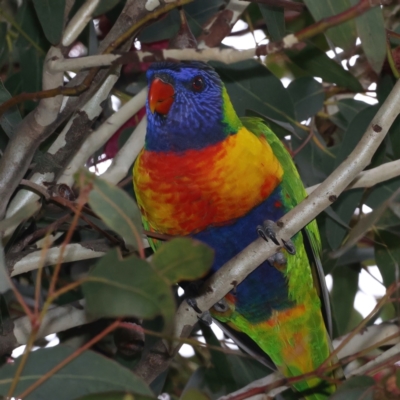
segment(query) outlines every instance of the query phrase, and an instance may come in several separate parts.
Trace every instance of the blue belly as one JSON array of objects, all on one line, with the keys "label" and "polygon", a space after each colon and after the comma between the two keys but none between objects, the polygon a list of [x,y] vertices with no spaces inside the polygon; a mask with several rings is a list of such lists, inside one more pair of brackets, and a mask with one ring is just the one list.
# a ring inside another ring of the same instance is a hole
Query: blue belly
[{"label": "blue belly", "polygon": [[[256,227],[266,220],[278,220],[285,212],[283,206],[279,206],[281,198],[279,186],[265,201],[241,218],[228,225],[216,227],[211,227],[194,235],[195,238],[207,244],[215,250],[215,258],[212,269],[213,273],[257,238]],[[287,281],[283,274],[266,260],[240,284],[231,293],[235,298],[236,310],[252,323],[264,321],[268,319],[273,310],[282,310],[293,306],[293,302],[289,301]]]}]

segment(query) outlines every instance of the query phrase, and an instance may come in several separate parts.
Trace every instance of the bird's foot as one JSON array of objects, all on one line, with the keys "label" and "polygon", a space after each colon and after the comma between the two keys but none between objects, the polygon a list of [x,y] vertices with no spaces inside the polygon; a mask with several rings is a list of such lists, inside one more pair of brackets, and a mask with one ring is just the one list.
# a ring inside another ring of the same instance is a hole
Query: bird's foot
[{"label": "bird's foot", "polygon": [[192,298],[187,298],[186,301],[191,308],[193,308],[196,313],[200,314],[198,317],[200,321],[209,326],[212,324],[212,318],[211,314],[208,310],[203,312],[198,306],[197,303],[196,299]]},{"label": "bird's foot", "polygon": [[213,307],[215,311],[222,313],[228,311],[229,307],[229,306],[225,298],[222,298],[221,300],[216,303],[215,303]]},{"label": "bird's foot", "polygon": [[[280,246],[281,245],[278,240],[276,236],[276,225],[273,221],[269,220],[267,220],[261,225],[257,226],[257,231],[258,235],[266,241],[268,242],[268,238],[269,239],[278,246]],[[292,255],[294,255],[296,252],[295,246],[291,240],[285,240],[281,239],[283,248],[285,248],[288,253]]]},{"label": "bird's foot", "polygon": [[204,311],[199,318],[199,320],[205,324],[205,325],[210,326],[211,326],[212,322],[212,317],[210,312],[208,311]]},{"label": "bird's foot", "polygon": [[280,251],[268,258],[268,261],[272,266],[281,271],[285,269],[287,264],[287,260],[283,253]]},{"label": "bird's foot", "polygon": [[199,314],[203,314],[203,311],[198,307],[196,299],[192,298],[187,298],[186,301],[191,308],[197,313]]}]

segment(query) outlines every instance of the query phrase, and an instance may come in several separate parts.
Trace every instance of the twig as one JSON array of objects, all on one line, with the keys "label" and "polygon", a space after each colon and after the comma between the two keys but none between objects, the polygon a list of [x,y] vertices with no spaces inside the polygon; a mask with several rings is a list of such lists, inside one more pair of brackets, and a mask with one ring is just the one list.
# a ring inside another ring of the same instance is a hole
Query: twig
[{"label": "twig", "polygon": [[[400,160],[396,160],[381,165],[375,168],[363,171],[358,174],[354,180],[350,183],[346,189],[347,190],[358,188],[369,188],[375,185],[380,183],[394,178],[400,176]],[[314,186],[307,188],[307,193],[310,194],[320,185],[314,185]]]}]

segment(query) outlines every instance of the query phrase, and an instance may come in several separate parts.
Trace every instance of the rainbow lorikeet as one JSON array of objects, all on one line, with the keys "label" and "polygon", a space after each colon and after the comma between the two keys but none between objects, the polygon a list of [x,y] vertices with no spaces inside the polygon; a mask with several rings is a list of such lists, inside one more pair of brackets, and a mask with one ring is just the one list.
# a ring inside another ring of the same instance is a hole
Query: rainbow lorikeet
[{"label": "rainbow lorikeet", "polygon": [[[257,238],[259,234],[276,242],[271,221],[259,226],[265,220],[276,221],[306,196],[303,185],[289,153],[271,130],[258,118],[238,118],[223,83],[213,68],[204,63],[196,62],[166,63],[155,63],[147,72],[149,91],[146,107],[148,118],[148,125],[144,148],[139,155],[134,167],[134,189],[146,229],[169,235],[191,236],[211,246],[216,251],[212,271],[216,270]],[[261,265],[210,310],[213,317],[249,340],[249,348],[257,348],[266,353],[284,376],[294,376],[315,370],[330,354],[330,344],[321,309],[319,281],[323,275],[314,272],[319,264],[320,238],[315,220],[293,237],[292,242],[285,242],[281,250]],[[294,385],[297,390],[306,390],[321,383],[320,379],[310,379]],[[308,395],[308,398],[321,399],[335,390],[332,385],[326,385],[324,394]],[[158,244],[152,240],[152,247]]]}]

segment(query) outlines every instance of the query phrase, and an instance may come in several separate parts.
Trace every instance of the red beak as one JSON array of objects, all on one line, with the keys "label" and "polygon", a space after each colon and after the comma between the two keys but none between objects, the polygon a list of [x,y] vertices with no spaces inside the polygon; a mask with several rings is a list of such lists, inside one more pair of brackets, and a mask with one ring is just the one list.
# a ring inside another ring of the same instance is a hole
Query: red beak
[{"label": "red beak", "polygon": [[155,78],[151,83],[148,95],[148,101],[149,107],[152,113],[157,112],[164,115],[168,114],[174,100],[173,95],[174,97],[175,92],[173,86],[170,84],[165,82],[159,78]]}]

